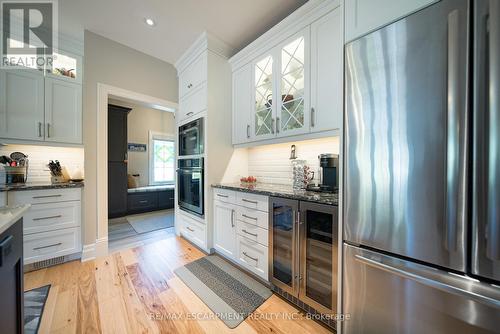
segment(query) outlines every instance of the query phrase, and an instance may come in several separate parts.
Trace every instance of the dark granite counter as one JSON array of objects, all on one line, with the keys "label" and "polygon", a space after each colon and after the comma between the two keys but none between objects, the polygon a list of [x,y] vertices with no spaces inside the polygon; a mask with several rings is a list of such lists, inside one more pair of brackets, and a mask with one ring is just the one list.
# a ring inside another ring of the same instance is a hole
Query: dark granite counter
[{"label": "dark granite counter", "polygon": [[295,190],[291,187],[293,186],[274,184],[257,183],[253,185],[244,185],[237,183],[233,184],[215,184],[211,187],[218,188],[239,191],[243,192],[260,194],[270,196],[279,197],[312,202],[323,204],[338,206],[338,194],[327,193],[323,193],[301,190]]},{"label": "dark granite counter", "polygon": [[28,183],[22,184],[16,184],[12,185],[6,184],[0,184],[0,192],[11,191],[18,191],[35,190],[54,189],[77,188],[84,188],[84,182],[71,182],[56,184],[38,182]]}]

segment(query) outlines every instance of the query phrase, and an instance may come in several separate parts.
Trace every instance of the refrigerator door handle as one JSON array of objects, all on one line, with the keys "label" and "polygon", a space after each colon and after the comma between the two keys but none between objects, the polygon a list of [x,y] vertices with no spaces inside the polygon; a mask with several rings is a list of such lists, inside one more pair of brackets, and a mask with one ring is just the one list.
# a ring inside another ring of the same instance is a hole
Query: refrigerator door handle
[{"label": "refrigerator door handle", "polygon": [[[483,295],[470,291],[464,290],[459,287],[447,284],[424,276],[415,272],[408,271],[407,268],[402,269],[379,261],[356,254],[354,256],[356,260],[364,264],[377,269],[382,270],[394,275],[417,282],[426,286],[440,290],[447,293],[451,293],[462,297],[467,298],[494,308],[500,308],[500,300]],[[430,271],[434,269],[427,269]]]},{"label": "refrigerator door handle", "polygon": [[460,124],[460,85],[459,34],[459,10],[454,10],[448,14],[448,33],[447,48],[448,52],[447,65],[447,103],[446,126],[446,220],[445,246],[448,251],[453,252],[457,250],[457,226],[462,223],[459,210],[459,195],[460,159],[460,133],[462,130]]},{"label": "refrigerator door handle", "polygon": [[487,218],[486,237],[487,243],[486,256],[493,261],[500,261],[500,224],[499,209],[497,204],[500,199],[500,149],[499,145],[500,123],[500,96],[500,45],[496,42],[500,40],[500,1],[489,1],[489,13],[488,22],[489,34],[487,31],[487,44],[489,48],[489,55],[487,56],[486,69],[489,79],[487,83],[487,96],[488,130],[487,151],[488,157],[486,160],[488,164],[487,195]]}]

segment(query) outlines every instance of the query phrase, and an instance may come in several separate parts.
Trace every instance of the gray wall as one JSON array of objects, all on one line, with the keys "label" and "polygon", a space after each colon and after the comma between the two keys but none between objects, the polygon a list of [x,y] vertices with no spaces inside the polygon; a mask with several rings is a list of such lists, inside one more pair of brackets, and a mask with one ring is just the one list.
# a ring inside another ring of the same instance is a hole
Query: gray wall
[{"label": "gray wall", "polygon": [[157,59],[88,31],[85,31],[84,37],[85,41],[83,107],[83,131],[85,151],[85,180],[84,213],[83,240],[84,244],[93,244],[96,240],[97,216],[97,171],[96,166],[97,144],[97,84],[101,83],[147,95],[174,102],[178,102],[178,84],[177,73],[173,65]]}]

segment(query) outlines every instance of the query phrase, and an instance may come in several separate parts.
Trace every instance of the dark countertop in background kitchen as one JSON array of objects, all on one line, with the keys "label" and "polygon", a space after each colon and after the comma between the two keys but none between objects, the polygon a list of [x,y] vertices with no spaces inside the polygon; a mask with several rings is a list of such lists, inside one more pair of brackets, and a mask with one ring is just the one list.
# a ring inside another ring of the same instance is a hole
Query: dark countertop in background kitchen
[{"label": "dark countertop in background kitchen", "polygon": [[54,189],[77,188],[84,188],[84,182],[71,182],[56,184],[52,184],[49,182],[33,182],[31,183],[29,182],[24,184],[0,184],[0,192],[11,191],[18,191],[37,190]]},{"label": "dark countertop in background kitchen", "polygon": [[238,183],[230,184],[226,184],[215,184],[211,186],[214,188],[218,188],[238,191],[265,195],[312,202],[323,204],[338,206],[338,193],[324,193],[301,190],[294,190],[292,186],[276,184],[257,183],[253,185],[243,185]]}]

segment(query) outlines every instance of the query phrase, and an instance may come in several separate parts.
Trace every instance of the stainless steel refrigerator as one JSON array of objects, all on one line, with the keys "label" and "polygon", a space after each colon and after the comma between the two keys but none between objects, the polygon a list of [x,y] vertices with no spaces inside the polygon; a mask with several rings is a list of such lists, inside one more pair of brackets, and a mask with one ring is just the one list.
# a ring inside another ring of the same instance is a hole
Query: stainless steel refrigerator
[{"label": "stainless steel refrigerator", "polygon": [[350,315],[350,319],[343,322],[344,333],[500,333],[500,0],[443,0],[346,45],[346,94],[345,135],[343,312]]}]

